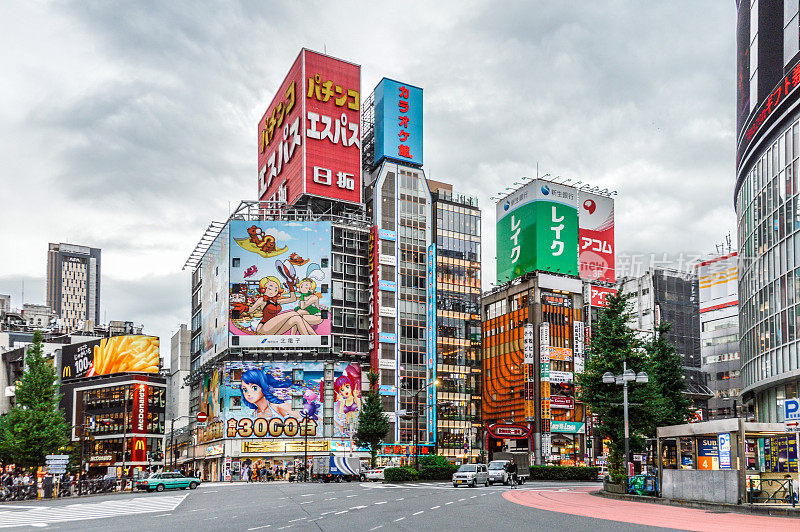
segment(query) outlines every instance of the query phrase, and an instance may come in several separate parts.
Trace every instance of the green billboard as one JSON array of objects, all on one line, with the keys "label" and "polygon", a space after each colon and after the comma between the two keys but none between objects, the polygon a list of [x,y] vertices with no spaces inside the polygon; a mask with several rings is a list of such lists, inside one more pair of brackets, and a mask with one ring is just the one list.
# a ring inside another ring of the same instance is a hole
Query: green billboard
[{"label": "green billboard", "polygon": [[535,180],[497,203],[497,284],[506,282],[529,272],[539,270],[578,276],[578,231],[577,192],[574,188],[545,181]]}]

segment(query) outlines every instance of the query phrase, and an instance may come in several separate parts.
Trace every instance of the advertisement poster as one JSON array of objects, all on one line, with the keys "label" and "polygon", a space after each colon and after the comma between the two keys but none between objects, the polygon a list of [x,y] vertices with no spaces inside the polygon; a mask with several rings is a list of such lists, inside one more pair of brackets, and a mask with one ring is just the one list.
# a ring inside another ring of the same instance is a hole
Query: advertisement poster
[{"label": "advertisement poster", "polygon": [[[224,370],[227,375],[220,384],[218,395],[223,406],[219,415],[223,421],[225,438],[301,438],[305,435],[304,418],[308,419],[308,437],[322,437],[324,385],[324,362],[280,363],[227,363]],[[337,363],[334,369],[334,431],[333,438],[348,438],[357,428],[358,417],[361,407],[361,367],[356,363]]]},{"label": "advertisement poster", "polygon": [[305,193],[355,203],[361,203],[361,161],[360,100],[360,66],[309,50],[304,50],[304,88],[305,124],[301,133],[305,135]]},{"label": "advertisement poster", "polygon": [[698,456],[698,469],[708,470],[719,469],[718,439],[714,438],[699,438],[697,442]]},{"label": "advertisement poster", "polygon": [[202,258],[201,267],[202,284],[201,289],[201,318],[202,322],[201,355],[200,365],[204,363],[228,347],[227,323],[228,307],[228,265],[230,228],[227,224],[220,232]]},{"label": "advertisement poster", "polygon": [[603,307],[607,306],[605,299],[608,294],[614,295],[618,292],[616,288],[596,286],[594,285],[590,285],[590,305],[594,307]]},{"label": "advertisement poster", "polygon": [[230,297],[229,334],[236,337],[231,344],[246,347],[316,347],[329,345],[331,326],[330,260],[331,254],[331,222],[232,221],[230,225],[231,239]]},{"label": "advertisement poster", "polygon": [[581,190],[578,193],[579,233],[579,252],[580,278],[588,280],[600,280],[615,283],[614,224],[614,200],[610,197],[600,195]]},{"label": "advertisement poster", "polygon": [[385,157],[417,165],[423,165],[423,89],[383,77],[374,91],[375,119],[375,143],[373,163],[376,165]]},{"label": "advertisement poster", "polygon": [[578,234],[577,189],[541,180],[534,180],[497,203],[496,207],[497,223],[496,229],[497,243],[497,284],[511,280],[531,271],[541,270],[570,275],[578,275]]},{"label": "advertisement poster", "polygon": [[60,373],[63,381],[67,381],[80,378],[128,372],[159,373],[159,337],[135,335],[121,335],[109,338],[76,344],[67,344],[63,346]]}]

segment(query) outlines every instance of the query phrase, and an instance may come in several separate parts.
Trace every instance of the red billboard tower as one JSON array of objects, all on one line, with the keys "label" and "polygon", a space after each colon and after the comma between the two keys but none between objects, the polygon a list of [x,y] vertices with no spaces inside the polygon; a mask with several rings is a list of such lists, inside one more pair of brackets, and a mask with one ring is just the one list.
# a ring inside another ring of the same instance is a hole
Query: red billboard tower
[{"label": "red billboard tower", "polygon": [[359,204],[361,200],[360,66],[308,50],[302,49],[258,125],[258,176],[259,198],[263,201],[284,201],[291,206],[304,196],[313,196]]}]

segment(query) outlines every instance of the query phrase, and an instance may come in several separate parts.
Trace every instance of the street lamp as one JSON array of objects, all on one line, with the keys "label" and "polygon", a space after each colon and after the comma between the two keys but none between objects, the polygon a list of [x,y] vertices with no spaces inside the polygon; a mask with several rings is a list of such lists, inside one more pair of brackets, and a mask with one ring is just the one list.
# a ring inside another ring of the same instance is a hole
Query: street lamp
[{"label": "street lamp", "polygon": [[629,441],[629,427],[628,382],[646,383],[649,382],[649,377],[646,372],[642,371],[638,373],[631,369],[627,369],[627,362],[623,361],[623,373],[620,375],[615,375],[610,372],[604,373],[602,377],[603,383],[608,384],[623,385],[624,434],[625,456],[625,472],[627,478],[630,458]]},{"label": "street lamp", "polygon": [[432,384],[436,387],[440,382],[438,379],[428,383],[413,394],[413,435],[414,457],[414,469],[418,469],[418,455],[419,433],[418,429],[419,415],[419,395],[424,391]]}]

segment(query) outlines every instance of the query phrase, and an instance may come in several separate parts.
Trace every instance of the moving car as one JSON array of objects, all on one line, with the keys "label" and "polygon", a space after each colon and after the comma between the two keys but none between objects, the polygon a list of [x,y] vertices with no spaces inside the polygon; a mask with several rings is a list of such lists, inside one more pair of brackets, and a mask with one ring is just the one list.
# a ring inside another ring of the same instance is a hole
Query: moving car
[{"label": "moving car", "polygon": [[452,477],[453,486],[466,485],[471,487],[475,487],[479,484],[483,484],[485,486],[489,486],[489,477],[486,465],[484,464],[462,464]]},{"label": "moving car", "polygon": [[385,480],[384,473],[384,467],[379,467],[379,468],[368,470],[364,473],[366,480]]},{"label": "moving car", "polygon": [[193,477],[188,477],[176,472],[153,473],[145,479],[137,481],[135,487],[139,490],[145,490],[149,492],[154,490],[160,492],[166,489],[172,489],[176,488],[185,489],[196,489],[201,481]]},{"label": "moving car", "polygon": [[500,483],[507,485],[509,481],[509,476],[507,472],[506,467],[509,462],[508,460],[493,460],[488,465],[489,484]]}]

